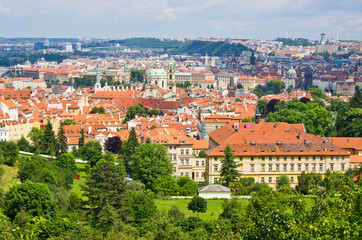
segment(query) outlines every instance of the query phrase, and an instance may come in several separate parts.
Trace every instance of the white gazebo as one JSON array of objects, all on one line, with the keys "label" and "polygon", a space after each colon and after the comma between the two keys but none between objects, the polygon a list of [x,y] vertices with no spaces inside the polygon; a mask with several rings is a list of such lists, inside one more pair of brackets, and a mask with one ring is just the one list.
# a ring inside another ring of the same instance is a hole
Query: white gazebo
[{"label": "white gazebo", "polygon": [[217,184],[212,184],[214,185],[209,185],[202,187],[198,188],[198,190],[199,196],[205,199],[219,198],[230,199],[231,197],[231,192],[230,188]]}]

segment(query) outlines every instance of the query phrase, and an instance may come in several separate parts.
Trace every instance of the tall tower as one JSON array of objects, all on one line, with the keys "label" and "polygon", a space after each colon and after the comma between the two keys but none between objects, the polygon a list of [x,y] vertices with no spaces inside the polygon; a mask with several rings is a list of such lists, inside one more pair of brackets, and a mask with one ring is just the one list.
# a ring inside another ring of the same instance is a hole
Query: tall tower
[{"label": "tall tower", "polygon": [[99,68],[98,63],[97,66],[97,72],[96,79],[95,88],[95,92],[97,92],[101,90],[101,85],[100,81]]},{"label": "tall tower", "polygon": [[277,73],[278,75],[282,75],[282,71],[280,61],[277,66]]},{"label": "tall tower", "polygon": [[209,61],[207,52],[206,50],[205,57],[205,65],[209,65]]},{"label": "tall tower", "polygon": [[171,55],[171,57],[168,68],[168,74],[167,72],[168,78],[168,84],[167,84],[169,89],[172,93],[173,95],[176,94],[176,89],[175,74],[174,65],[174,61],[172,57]]}]

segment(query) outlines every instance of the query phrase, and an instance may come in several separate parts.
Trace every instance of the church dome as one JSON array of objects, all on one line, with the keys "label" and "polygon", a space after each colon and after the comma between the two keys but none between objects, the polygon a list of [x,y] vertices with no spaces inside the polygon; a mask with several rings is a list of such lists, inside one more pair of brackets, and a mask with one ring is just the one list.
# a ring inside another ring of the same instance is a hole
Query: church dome
[{"label": "church dome", "polygon": [[290,75],[296,75],[296,72],[293,68],[293,67],[287,71],[287,74]]},{"label": "church dome", "polygon": [[154,68],[147,70],[147,75],[152,76],[167,76],[167,71],[163,69],[159,69]]}]

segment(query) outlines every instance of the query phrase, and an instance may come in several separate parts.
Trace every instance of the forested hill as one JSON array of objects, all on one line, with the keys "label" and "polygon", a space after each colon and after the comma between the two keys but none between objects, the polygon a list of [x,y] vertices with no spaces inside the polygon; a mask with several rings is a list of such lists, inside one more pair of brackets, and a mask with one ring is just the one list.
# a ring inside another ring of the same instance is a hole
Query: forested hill
[{"label": "forested hill", "polygon": [[184,53],[192,54],[199,53],[203,56],[206,52],[210,55],[218,56],[222,56],[227,54],[231,49],[232,53],[245,51],[250,49],[245,46],[241,44],[232,44],[224,42],[200,41],[194,40],[183,42],[175,40],[162,40],[155,38],[128,38],[130,39],[117,40],[113,40],[109,43],[118,43],[122,46],[137,49],[157,49],[162,52],[165,47],[173,54]]},{"label": "forested hill", "polygon": [[182,44],[175,52],[176,53],[187,53],[189,54],[200,53],[203,55],[207,52],[209,56],[222,56],[229,53],[230,49],[232,53],[236,53],[236,52],[240,53],[243,51],[252,51],[252,50],[241,44],[232,44],[224,42],[220,42],[202,41],[192,40],[194,41],[188,41]]}]

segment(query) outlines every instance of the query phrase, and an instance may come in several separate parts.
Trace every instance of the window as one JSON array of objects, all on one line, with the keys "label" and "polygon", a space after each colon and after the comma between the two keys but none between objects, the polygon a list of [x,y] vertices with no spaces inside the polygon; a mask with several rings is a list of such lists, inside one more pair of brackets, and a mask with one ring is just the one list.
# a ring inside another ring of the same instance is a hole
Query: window
[{"label": "window", "polygon": [[342,156],[342,160],[344,160],[344,156]]},{"label": "window", "polygon": [[265,178],[263,177],[261,177],[261,183],[264,183],[265,182]]},{"label": "window", "polygon": [[294,160],[294,156],[291,156],[291,160]]},{"label": "window", "polygon": [[201,172],[201,176],[203,179],[204,175],[204,172]]},{"label": "window", "polygon": [[172,147],[175,149],[173,150],[176,150],[176,146]]},{"label": "window", "polygon": [[298,165],[298,171],[301,171],[302,169],[302,165]]},{"label": "window", "polygon": [[243,157],[240,157],[240,161],[244,160],[243,159]]},{"label": "window", "polygon": [[339,156],[336,156],[336,160],[338,161],[339,160]]},{"label": "window", "polygon": [[173,172],[176,172],[176,167],[174,167],[173,170]]},{"label": "window", "polygon": [[184,149],[181,149],[181,155],[184,155]]},{"label": "window", "polygon": [[173,160],[176,160],[176,155],[173,155]]},{"label": "window", "polygon": [[276,160],[279,160],[281,158],[278,156],[277,155]]},{"label": "window", "polygon": [[309,166],[307,165],[305,165],[305,171],[308,171],[309,170]]},{"label": "window", "polygon": [[316,165],[312,165],[312,170],[315,171],[316,169]]},{"label": "window", "polygon": [[261,171],[265,171],[265,165],[261,165]]},{"label": "window", "polygon": [[250,165],[250,171],[253,172],[254,172],[254,165]]},{"label": "window", "polygon": [[170,159],[172,162],[173,156],[173,155],[170,155]]},{"label": "window", "polygon": [[345,169],[345,165],[343,164],[341,164],[341,170],[344,171]]},{"label": "window", "polygon": [[321,165],[323,164],[319,165],[319,170],[322,171],[323,169],[323,165]]},{"label": "window", "polygon": [[201,166],[205,166],[205,161],[201,161]]},{"label": "window", "polygon": [[294,177],[290,177],[290,182],[293,183],[294,183]]},{"label": "window", "polygon": [[199,166],[199,161],[196,161],[196,166]]},{"label": "window", "polygon": [[333,160],[333,156],[331,156],[331,160]]},{"label": "window", "polygon": [[216,165],[214,165],[214,170],[215,172],[218,171],[218,166]]},{"label": "window", "polygon": [[276,177],[276,183],[280,182],[279,181],[279,177]]},{"label": "window", "polygon": [[265,158],[266,157],[262,156],[262,160],[265,160]]},{"label": "window", "polygon": [[196,178],[200,177],[199,176],[199,172],[196,172]]},{"label": "window", "polygon": [[305,160],[309,160],[309,156],[307,156],[306,155]]},{"label": "window", "polygon": [[214,183],[217,183],[218,179],[216,178],[214,178]]},{"label": "window", "polygon": [[280,171],[280,165],[276,165],[276,171]]},{"label": "window", "polygon": [[293,171],[294,171],[294,165],[290,165],[290,170]]},{"label": "window", "polygon": [[283,165],[283,171],[287,171],[287,165]]},{"label": "window", "polygon": [[184,160],[181,160],[181,165],[184,165]]},{"label": "window", "polygon": [[254,159],[254,157],[251,157],[252,162]]},{"label": "window", "polygon": [[214,160],[217,161],[217,157],[214,157]]},{"label": "window", "polygon": [[269,167],[269,171],[272,171],[272,165],[270,163]]},{"label": "window", "polygon": [[182,172],[179,174],[182,176],[185,174]]},{"label": "window", "polygon": [[190,173],[186,172],[186,176],[189,176],[189,174]]},{"label": "window", "polygon": [[270,156],[269,155],[269,160],[272,161],[272,157]]},{"label": "window", "polygon": [[189,149],[186,149],[186,155],[189,155]]},{"label": "window", "polygon": [[323,160],[323,156],[320,156],[320,160]]},{"label": "window", "polygon": [[334,165],[332,164],[330,164],[330,170],[333,171],[334,169]]},{"label": "window", "polygon": [[272,183],[272,177],[269,177],[269,178],[268,182],[271,183]]},{"label": "window", "polygon": [[172,150],[172,146],[169,146],[169,149]]},{"label": "window", "polygon": [[298,160],[300,161],[301,160],[301,156],[298,156]]},{"label": "window", "polygon": [[316,160],[316,156],[313,156],[313,160]]},{"label": "window", "polygon": [[189,165],[189,160],[186,160],[186,165]]},{"label": "window", "polygon": [[285,155],[284,160],[287,160],[287,157]]}]

